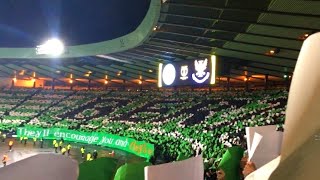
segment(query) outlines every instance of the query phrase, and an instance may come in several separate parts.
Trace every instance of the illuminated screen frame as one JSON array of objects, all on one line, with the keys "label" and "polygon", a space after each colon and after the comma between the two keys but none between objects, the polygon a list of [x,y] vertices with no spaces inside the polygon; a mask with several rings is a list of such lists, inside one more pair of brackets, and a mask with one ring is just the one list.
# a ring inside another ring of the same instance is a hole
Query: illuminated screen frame
[{"label": "illuminated screen frame", "polygon": [[[212,85],[216,83],[216,62],[217,58],[216,55],[211,55],[210,58],[211,66],[209,71],[210,75],[209,83],[204,83],[201,85]],[[176,63],[169,63],[167,64],[159,63],[158,70],[158,86],[159,88],[164,86],[163,83],[163,70],[165,66],[169,64],[173,64],[177,66],[177,65],[182,63],[178,62]],[[176,84],[175,81],[172,85],[168,85],[164,87],[178,86],[182,86],[184,85]],[[193,86],[197,86],[190,80],[187,82],[190,82],[189,84],[187,83],[187,85]],[[177,73],[177,69],[175,72],[177,74],[181,74],[179,73],[181,72]],[[178,80],[179,82],[179,77]],[[200,82],[199,85],[201,84]],[[185,62],[187,62],[186,60]],[[189,61],[188,63],[190,63]]]}]

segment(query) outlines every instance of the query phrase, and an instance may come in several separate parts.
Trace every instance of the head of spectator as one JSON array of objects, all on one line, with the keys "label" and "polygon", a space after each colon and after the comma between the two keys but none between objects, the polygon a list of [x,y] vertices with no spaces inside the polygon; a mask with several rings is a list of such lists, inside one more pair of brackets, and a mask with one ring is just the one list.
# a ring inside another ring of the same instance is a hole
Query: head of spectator
[{"label": "head of spectator", "polygon": [[242,156],[243,158],[244,149],[238,146],[234,146],[229,148],[228,148],[224,155],[223,156],[218,166],[217,177],[218,180],[240,180],[240,163]]}]

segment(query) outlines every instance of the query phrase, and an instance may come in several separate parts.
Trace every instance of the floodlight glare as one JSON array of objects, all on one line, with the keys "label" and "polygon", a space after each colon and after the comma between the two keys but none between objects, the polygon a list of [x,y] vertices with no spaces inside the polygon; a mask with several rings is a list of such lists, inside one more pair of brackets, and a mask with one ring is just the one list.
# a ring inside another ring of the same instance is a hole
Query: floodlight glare
[{"label": "floodlight glare", "polygon": [[53,56],[57,56],[61,55],[64,51],[64,44],[58,39],[53,38],[45,42],[44,44],[37,46],[36,51],[37,54],[43,54]]}]

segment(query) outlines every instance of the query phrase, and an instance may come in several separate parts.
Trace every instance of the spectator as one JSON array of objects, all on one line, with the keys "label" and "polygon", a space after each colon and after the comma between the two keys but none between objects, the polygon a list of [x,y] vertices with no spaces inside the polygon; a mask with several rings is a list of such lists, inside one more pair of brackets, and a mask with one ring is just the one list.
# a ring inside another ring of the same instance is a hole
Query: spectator
[{"label": "spectator", "polygon": [[244,151],[243,149],[237,146],[233,146],[235,147],[228,148],[224,155],[223,156],[221,161],[218,166],[217,177],[218,180],[240,180],[240,162],[243,155]]}]

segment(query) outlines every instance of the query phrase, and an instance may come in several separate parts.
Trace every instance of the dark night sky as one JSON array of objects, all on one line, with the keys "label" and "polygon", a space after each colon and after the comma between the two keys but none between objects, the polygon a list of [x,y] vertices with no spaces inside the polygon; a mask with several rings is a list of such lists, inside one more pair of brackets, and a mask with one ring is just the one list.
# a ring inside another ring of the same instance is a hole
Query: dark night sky
[{"label": "dark night sky", "polygon": [[0,47],[34,47],[42,43],[50,37],[58,37],[62,39],[66,45],[75,45],[99,42],[116,38],[134,31],[139,25],[145,16],[150,4],[150,0],[1,0],[0,11]]}]

